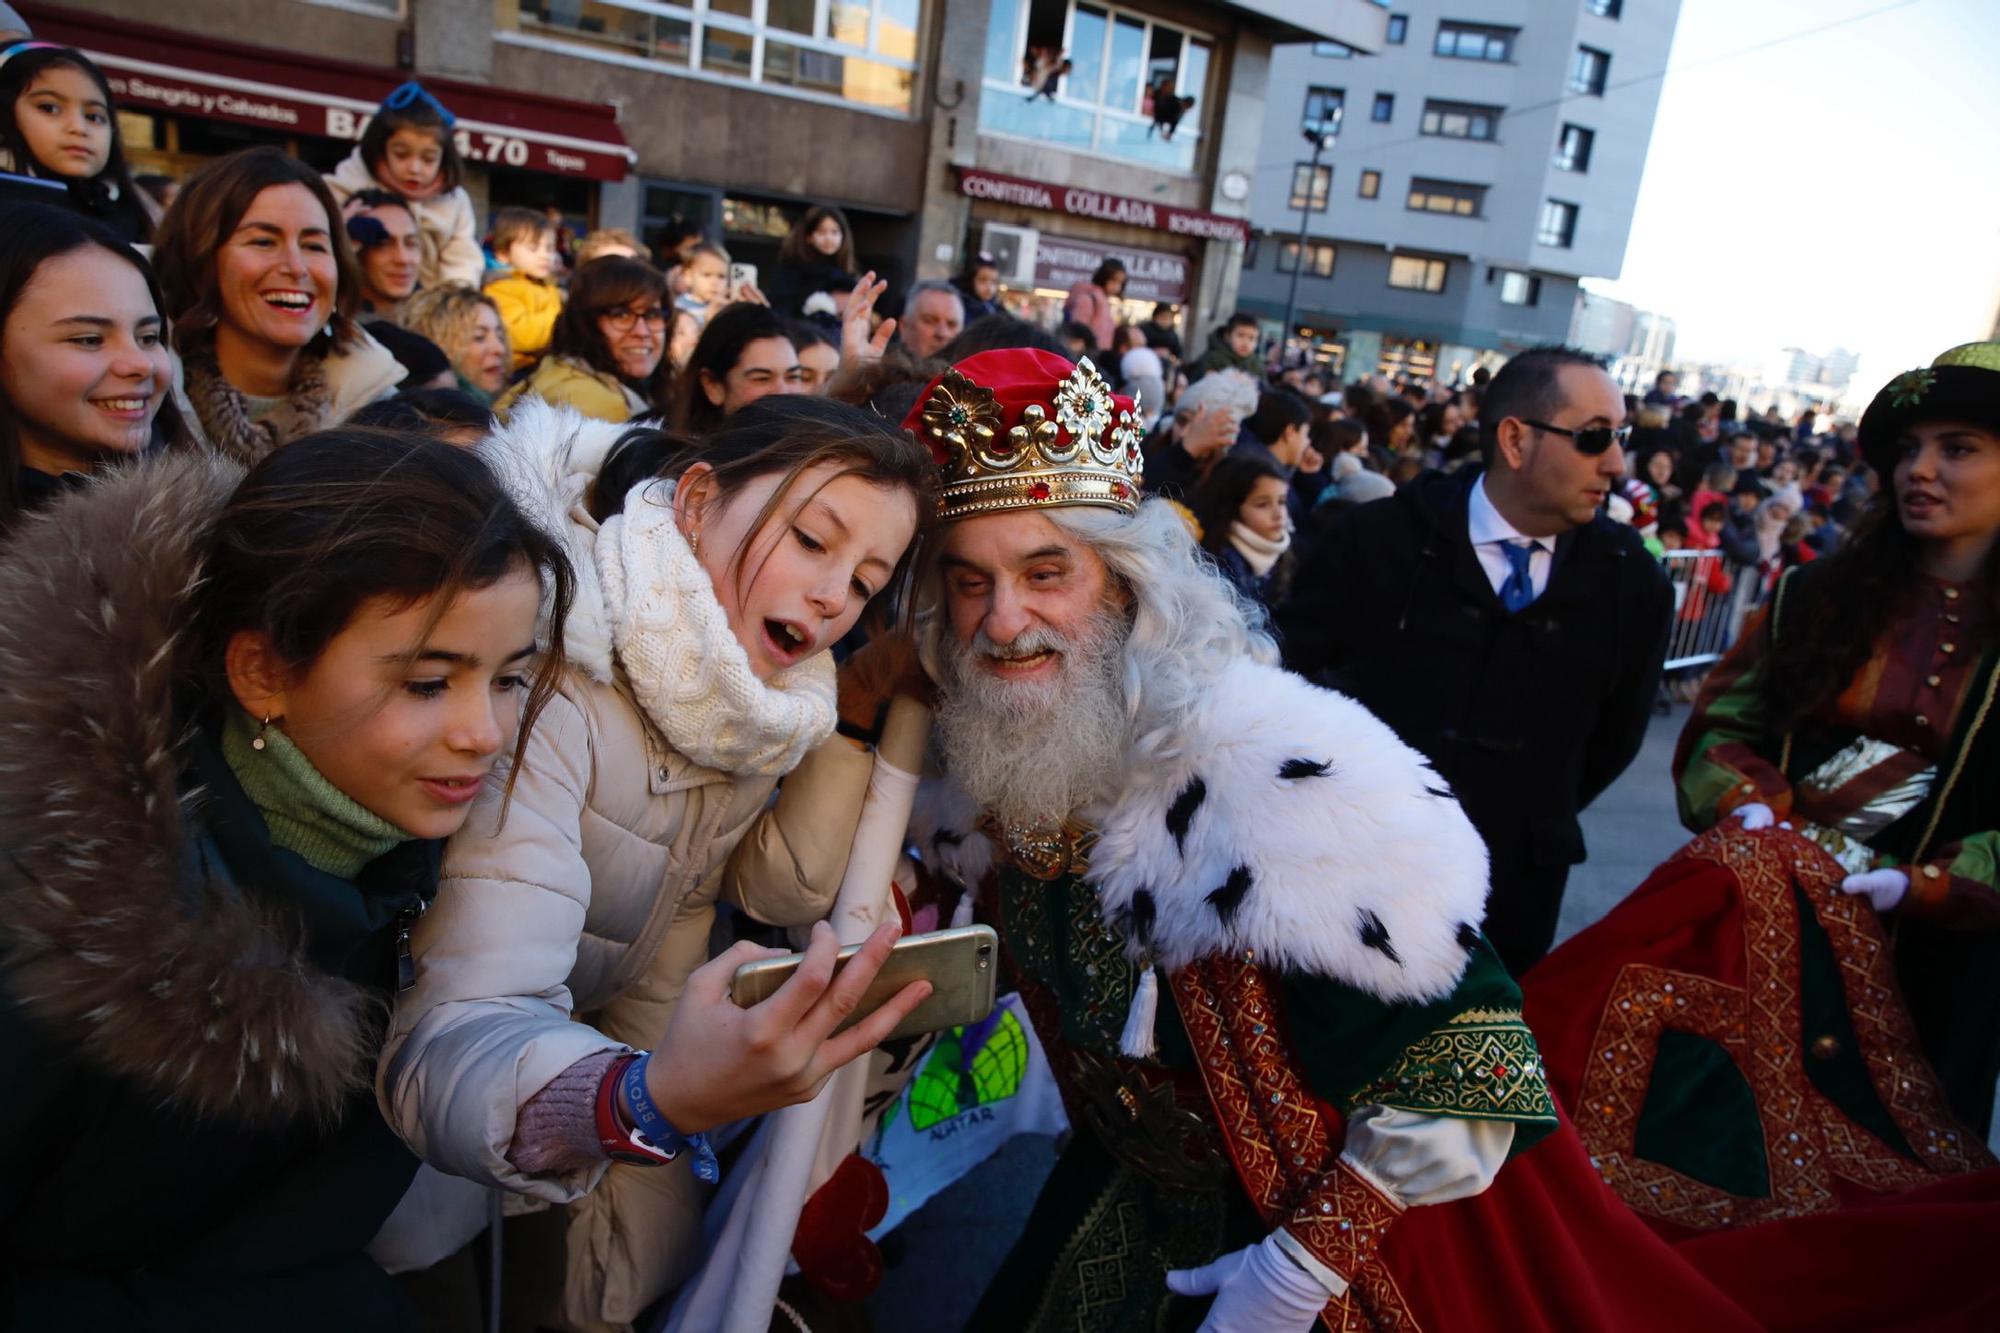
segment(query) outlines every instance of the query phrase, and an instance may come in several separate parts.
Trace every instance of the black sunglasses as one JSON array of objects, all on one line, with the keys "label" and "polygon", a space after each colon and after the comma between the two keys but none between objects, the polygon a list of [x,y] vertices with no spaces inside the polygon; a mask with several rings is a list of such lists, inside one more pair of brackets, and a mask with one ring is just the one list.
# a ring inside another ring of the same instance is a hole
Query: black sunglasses
[{"label": "black sunglasses", "polygon": [[1614,443],[1623,448],[1629,440],[1633,427],[1628,425],[1617,427],[1590,427],[1579,429],[1564,428],[1522,417],[1523,424],[1535,429],[1568,437],[1578,452],[1587,456],[1599,456],[1606,452]]}]

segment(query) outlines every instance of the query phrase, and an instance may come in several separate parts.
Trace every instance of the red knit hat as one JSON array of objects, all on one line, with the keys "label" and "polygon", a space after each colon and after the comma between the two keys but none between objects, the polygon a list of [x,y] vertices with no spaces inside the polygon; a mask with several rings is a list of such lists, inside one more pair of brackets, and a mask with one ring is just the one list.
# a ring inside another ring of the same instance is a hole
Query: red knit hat
[{"label": "red knit hat", "polygon": [[1138,509],[1143,418],[1134,399],[1113,394],[1087,357],[1076,365],[1057,355],[1030,349],[1003,349],[971,356],[928,384],[902,425],[928,446],[945,473],[938,514],[946,520],[1003,510],[1078,505],[1109,507],[1128,513]]}]

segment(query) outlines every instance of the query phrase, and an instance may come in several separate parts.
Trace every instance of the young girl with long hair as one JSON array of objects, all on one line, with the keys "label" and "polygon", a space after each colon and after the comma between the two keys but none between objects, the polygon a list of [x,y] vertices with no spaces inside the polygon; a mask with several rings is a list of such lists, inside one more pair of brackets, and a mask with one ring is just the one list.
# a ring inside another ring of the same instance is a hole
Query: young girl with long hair
[{"label": "young girl with long hair", "polygon": [[248,464],[308,433],[339,423],[365,404],[391,394],[407,374],[393,356],[355,321],[362,292],[359,269],[331,196],[320,174],[274,147],[256,147],[214,161],[188,182],[163,220],[156,237],[155,258],[198,429],[208,445]]},{"label": "young girl with long hair", "polygon": [[587,264],[573,278],[546,353],[529,376],[519,381],[496,401],[495,409],[504,415],[520,401],[537,397],[571,407],[589,417],[615,423],[667,413],[675,372],[665,353],[670,317],[665,276],[644,261],[608,256]]},{"label": "young girl with long hair", "polygon": [[12,527],[20,514],[52,503],[65,489],[112,461],[185,440],[180,415],[171,398],[173,372],[159,287],[147,263],[105,227],[64,209],[21,203],[0,212],[0,533]]},{"label": "young girl with long hair", "polygon": [[771,307],[785,317],[815,316],[836,326],[840,317],[840,294],[852,290],[858,277],[850,224],[842,210],[829,205],[814,205],[804,213],[785,238],[768,285]]},{"label": "young girl with long hair", "polygon": [[728,417],[764,396],[798,392],[798,356],[784,322],[772,309],[749,301],[731,304],[706,322],[680,378],[673,417],[675,429],[698,439],[720,428]]},{"label": "young girl with long hair", "polygon": [[532,730],[563,668],[559,629],[573,586],[566,559],[468,450],[382,432],[338,430],[301,439],[248,472],[215,457],[154,458],[62,499],[0,554],[0,999],[8,1015],[0,1027],[0,1230],[8,1256],[0,1319],[10,1329],[140,1328],[182,1331],[309,1329],[411,1328],[399,1296],[362,1251],[405,1191],[417,1163],[383,1123],[371,1086],[388,1004],[409,978],[408,931],[434,893],[439,850]]},{"label": "young girl with long hair", "polygon": [[1278,467],[1263,457],[1242,455],[1222,458],[1194,491],[1188,503],[1201,530],[1201,544],[1234,587],[1251,601],[1268,608],[1279,604],[1288,592],[1296,558],[1291,554],[1292,537],[1289,509],[1290,481]]},{"label": "young girl with long hair", "polygon": [[124,156],[113,96],[105,76],[87,56],[71,48],[27,41],[0,52],[0,165],[0,169],[62,183],[73,208],[109,228],[120,241],[146,243],[159,216],[159,207],[134,185]]},{"label": "young girl with long hair", "polygon": [[410,80],[392,91],[370,119],[359,144],[326,180],[341,206],[356,192],[372,187],[392,191],[408,201],[417,217],[422,251],[418,282],[425,287],[448,283],[478,287],[485,267],[472,200],[463,186],[464,164],[455,142],[455,116],[419,83]]},{"label": "young girl with long hair", "polygon": [[[531,511],[564,530],[581,589],[569,625],[570,667],[516,770],[511,802],[492,792],[447,851],[440,899],[415,934],[416,988],[400,1002],[381,1085],[397,1129],[428,1162],[450,1173],[562,1204],[539,1237],[510,1235],[509,1246],[553,1254],[533,1269],[566,1273],[559,1291],[513,1295],[566,1329],[628,1324],[696,1263],[708,1168],[696,1143],[668,1163],[618,1139],[651,1103],[675,1139],[808,1097],[832,1069],[880,1041],[900,1003],[826,1044],[812,990],[783,994],[746,1013],[725,998],[732,970],[760,952],[742,944],[707,962],[716,906],[725,899],[766,925],[801,926],[824,917],[842,875],[873,759],[836,727],[835,672],[829,652],[873,598],[899,582],[935,477],[926,450],[873,414],[824,398],[796,396],[752,404],[699,447],[590,420],[530,400],[482,449]],[[834,933],[818,926],[811,953],[830,960]],[[870,975],[892,937],[880,932],[864,956]]]}]

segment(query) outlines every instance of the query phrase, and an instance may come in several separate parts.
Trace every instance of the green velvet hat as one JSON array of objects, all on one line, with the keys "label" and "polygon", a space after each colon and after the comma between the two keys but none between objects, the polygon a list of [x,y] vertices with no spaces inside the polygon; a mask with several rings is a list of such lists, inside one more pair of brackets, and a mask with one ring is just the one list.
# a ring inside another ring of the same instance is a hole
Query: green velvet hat
[{"label": "green velvet hat", "polygon": [[2000,433],[2000,340],[1964,344],[1944,352],[1928,367],[1908,371],[1896,377],[1876,395],[1859,423],[1858,442],[1863,457],[1887,484],[1897,460],[1897,441],[1903,430],[1918,421],[1950,420],[1967,422]]}]

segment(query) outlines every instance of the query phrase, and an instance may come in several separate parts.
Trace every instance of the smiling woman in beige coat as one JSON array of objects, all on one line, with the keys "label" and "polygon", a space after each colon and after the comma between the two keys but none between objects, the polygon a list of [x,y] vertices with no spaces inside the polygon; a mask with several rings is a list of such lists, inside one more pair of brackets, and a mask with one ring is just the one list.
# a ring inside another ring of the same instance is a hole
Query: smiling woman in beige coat
[{"label": "smiling woman in beige coat", "polygon": [[[565,1222],[531,1229],[554,1254],[509,1257],[510,1306],[529,1295],[532,1319],[574,1330],[620,1329],[687,1275],[698,1258],[704,1145],[681,1137],[810,1096],[833,1068],[874,1045],[923,987],[839,1038],[825,1039],[862,984],[852,966],[830,987],[833,933],[822,925],[793,991],[744,1012],[725,999],[733,968],[764,951],[739,944],[705,967],[717,902],[726,900],[768,925],[799,926],[825,916],[841,877],[873,760],[857,743],[835,735],[835,672],[828,650],[897,574],[928,502],[931,463],[919,445],[869,415],[826,399],[779,397],[748,407],[702,449],[673,453],[673,442],[531,401],[482,450],[522,505],[565,539],[579,587],[565,630],[571,668],[537,728],[510,796],[494,783],[447,850],[438,900],[414,933],[415,986],[401,998],[379,1077],[385,1115],[424,1160],[443,1171],[563,1206]],[[517,1279],[560,1265],[566,1273],[558,1299]],[[650,1162],[633,1132],[680,1155]],[[876,963],[894,936],[886,928],[869,946]]]}]

